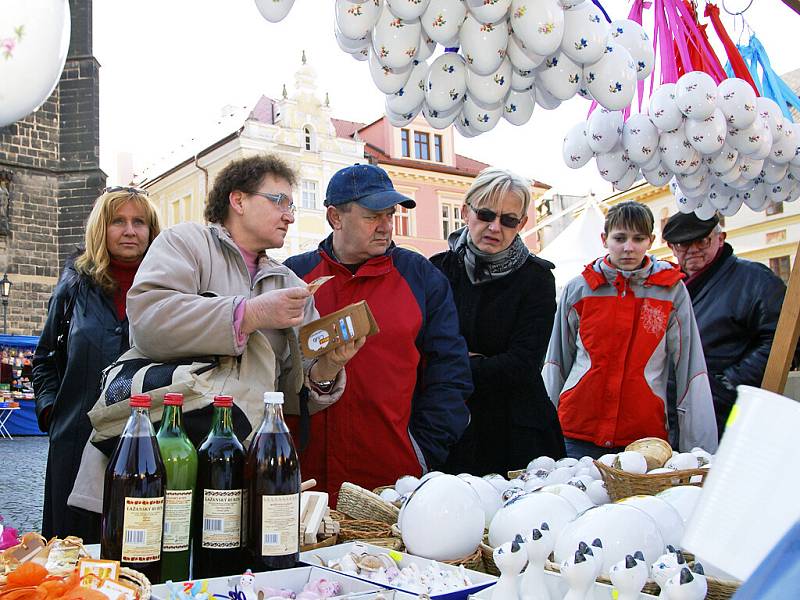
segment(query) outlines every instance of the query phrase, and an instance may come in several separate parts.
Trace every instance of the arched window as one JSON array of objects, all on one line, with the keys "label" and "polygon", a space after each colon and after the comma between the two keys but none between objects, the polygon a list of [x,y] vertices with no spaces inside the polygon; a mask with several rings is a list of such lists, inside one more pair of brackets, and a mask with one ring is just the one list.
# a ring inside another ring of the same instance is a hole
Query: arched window
[{"label": "arched window", "polygon": [[313,151],[313,132],[310,126],[307,125],[303,127],[304,137],[304,147],[306,151]]}]

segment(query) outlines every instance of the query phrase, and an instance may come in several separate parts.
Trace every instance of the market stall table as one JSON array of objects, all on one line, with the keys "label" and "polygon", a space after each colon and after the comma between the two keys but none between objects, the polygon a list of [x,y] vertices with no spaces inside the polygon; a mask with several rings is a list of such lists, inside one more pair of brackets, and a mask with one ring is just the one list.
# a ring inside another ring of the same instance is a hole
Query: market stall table
[{"label": "market stall table", "polygon": [[20,407],[0,407],[0,438],[13,439],[12,435],[10,433],[6,427],[6,423],[11,416],[14,412],[20,410]]}]

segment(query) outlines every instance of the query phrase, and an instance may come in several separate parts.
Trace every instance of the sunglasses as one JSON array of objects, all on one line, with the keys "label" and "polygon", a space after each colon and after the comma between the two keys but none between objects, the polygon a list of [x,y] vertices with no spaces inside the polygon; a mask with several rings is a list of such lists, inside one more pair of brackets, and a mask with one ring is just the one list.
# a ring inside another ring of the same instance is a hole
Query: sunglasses
[{"label": "sunglasses", "polygon": [[245,192],[245,193],[262,197],[275,203],[282,212],[294,214],[296,210],[296,208],[293,202],[286,194],[282,193],[273,194],[261,192]]},{"label": "sunglasses", "polygon": [[112,193],[124,191],[130,194],[147,196],[148,192],[142,189],[134,187],[122,186],[111,186],[103,189],[101,193]]},{"label": "sunglasses", "polygon": [[701,250],[709,248],[712,242],[712,236],[711,234],[703,238],[700,238],[683,242],[676,242],[672,244],[675,250],[682,252],[686,252],[693,246],[694,246]]},{"label": "sunglasses", "polygon": [[469,204],[471,210],[474,212],[479,220],[484,222],[491,223],[495,221],[499,215],[501,225],[508,228],[516,228],[520,223],[522,219],[508,214],[499,214],[489,209],[484,208],[476,209]]}]

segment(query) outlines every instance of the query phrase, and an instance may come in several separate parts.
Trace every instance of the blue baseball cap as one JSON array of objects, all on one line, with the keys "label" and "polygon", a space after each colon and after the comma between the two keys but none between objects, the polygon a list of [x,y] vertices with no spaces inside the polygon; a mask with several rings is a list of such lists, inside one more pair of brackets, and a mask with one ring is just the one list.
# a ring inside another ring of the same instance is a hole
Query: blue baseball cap
[{"label": "blue baseball cap", "polygon": [[358,164],[341,169],[335,173],[328,184],[324,206],[337,206],[350,202],[356,202],[364,208],[375,211],[384,210],[398,204],[406,208],[412,208],[416,207],[416,202],[396,191],[387,173],[378,166],[367,164]]}]

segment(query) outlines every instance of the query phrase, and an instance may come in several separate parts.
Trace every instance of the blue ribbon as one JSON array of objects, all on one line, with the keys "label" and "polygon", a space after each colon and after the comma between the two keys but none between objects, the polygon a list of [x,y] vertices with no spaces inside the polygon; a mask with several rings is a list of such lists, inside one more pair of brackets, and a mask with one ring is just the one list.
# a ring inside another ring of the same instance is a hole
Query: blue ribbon
[{"label": "blue ribbon", "polygon": [[607,12],[601,4],[599,0],[592,0],[593,4],[602,12],[606,20],[609,24],[612,20],[609,16]]}]

